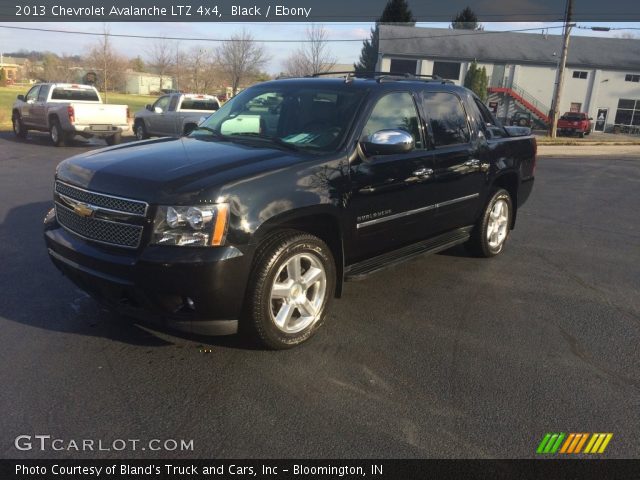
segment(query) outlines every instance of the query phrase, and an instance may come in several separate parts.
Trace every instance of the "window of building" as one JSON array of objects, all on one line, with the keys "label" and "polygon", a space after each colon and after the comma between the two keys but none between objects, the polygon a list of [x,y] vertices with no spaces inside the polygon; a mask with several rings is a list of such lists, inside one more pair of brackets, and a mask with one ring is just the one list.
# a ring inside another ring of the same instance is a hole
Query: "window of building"
[{"label": "window of building", "polygon": [[439,92],[425,92],[423,102],[432,132],[435,146],[438,147],[457,144],[468,143],[470,138],[470,132],[466,114],[458,97],[451,93]]},{"label": "window of building", "polygon": [[449,62],[435,61],[433,67],[433,75],[445,79],[455,80],[459,80],[460,74],[461,64],[457,62]]},{"label": "window of building", "polygon": [[394,92],[386,95],[379,99],[374,108],[363,130],[363,135],[367,137],[381,130],[393,129],[396,130],[403,130],[413,135],[417,149],[423,148],[422,140],[420,132],[418,116],[415,103],[411,94],[404,92]]},{"label": "window of building", "polygon": [[630,82],[640,83],[640,74],[627,74],[625,77],[625,81]]},{"label": "window of building", "polygon": [[588,72],[586,71],[574,71],[573,74],[573,78],[582,79],[587,79],[588,75]]},{"label": "window of building", "polygon": [[390,67],[390,72],[395,73],[401,73],[416,74],[417,70],[417,60],[392,59],[391,58]]},{"label": "window of building", "polygon": [[615,119],[615,124],[640,126],[640,100],[626,99],[620,99],[619,101]]}]

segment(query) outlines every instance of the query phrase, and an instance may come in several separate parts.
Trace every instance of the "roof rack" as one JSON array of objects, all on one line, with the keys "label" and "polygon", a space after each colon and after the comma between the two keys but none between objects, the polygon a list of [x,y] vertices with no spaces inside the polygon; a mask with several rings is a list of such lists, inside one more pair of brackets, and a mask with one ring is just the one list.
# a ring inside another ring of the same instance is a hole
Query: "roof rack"
[{"label": "roof rack", "polygon": [[307,77],[316,78],[321,76],[336,75],[345,75],[345,82],[349,82],[354,78],[367,78],[374,79],[379,83],[386,81],[408,80],[433,81],[444,83],[454,83],[452,80],[444,79],[436,75],[431,75],[413,74],[401,72],[381,72],[377,71],[367,72],[341,71],[336,72],[332,72],[316,73]]}]

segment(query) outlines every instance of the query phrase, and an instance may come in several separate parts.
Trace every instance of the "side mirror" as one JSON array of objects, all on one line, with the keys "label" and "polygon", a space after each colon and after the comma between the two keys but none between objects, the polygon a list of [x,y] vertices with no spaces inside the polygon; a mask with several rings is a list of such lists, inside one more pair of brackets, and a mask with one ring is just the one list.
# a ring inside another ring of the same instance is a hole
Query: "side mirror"
[{"label": "side mirror", "polygon": [[378,131],[371,135],[365,140],[360,143],[367,156],[380,155],[388,155],[406,153],[412,151],[415,147],[415,140],[411,134],[403,130],[388,129]]},{"label": "side mirror", "polygon": [[159,113],[158,114],[163,112],[162,108],[158,107],[155,107],[154,110],[155,113]]},{"label": "side mirror", "polygon": [[151,111],[152,111],[152,107],[151,104],[147,104],[145,107],[146,110]]},{"label": "side mirror", "polygon": [[23,101],[25,100],[25,96],[21,94],[20,94],[18,95],[17,96],[17,100]]}]

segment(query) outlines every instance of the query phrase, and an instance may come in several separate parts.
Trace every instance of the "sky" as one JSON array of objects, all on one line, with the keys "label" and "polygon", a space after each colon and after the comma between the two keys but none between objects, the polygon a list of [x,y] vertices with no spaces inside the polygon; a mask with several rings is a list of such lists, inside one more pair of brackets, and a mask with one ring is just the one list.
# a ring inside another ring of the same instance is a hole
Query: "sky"
[{"label": "sky", "polygon": [[[304,39],[308,23],[202,23],[198,22],[150,23],[112,22],[107,25],[111,34],[131,34],[147,36],[161,36],[200,38],[228,38],[232,33],[245,29],[259,40]],[[83,55],[98,41],[97,37],[83,35],[47,32],[29,32],[0,28],[0,53],[14,52],[23,49],[30,50],[51,51],[58,54]],[[372,22],[348,23],[323,23],[328,33],[328,38],[355,41],[330,43],[330,49],[337,63],[350,64],[357,61],[362,44],[361,40],[368,37]],[[139,56],[146,61],[153,44],[158,40],[121,38],[113,37],[113,44],[118,52],[132,58]],[[104,23],[59,22],[55,23],[0,23],[0,25],[103,33]],[[270,60],[265,68],[270,74],[277,74],[283,70],[283,62],[300,44],[294,43],[265,43]],[[589,29],[573,29],[572,35],[586,35],[602,37],[618,36],[626,31],[640,39],[640,23],[606,23],[590,22],[577,24],[583,26],[604,26],[627,30],[618,30],[607,32],[595,32]],[[561,34],[561,23],[529,22],[506,23],[488,22],[483,24],[486,31],[499,31],[532,28],[539,29],[531,33],[539,33],[546,27],[550,34]],[[219,43],[212,42],[191,41],[180,41],[181,51],[196,48],[211,50]],[[449,28],[448,22],[417,23],[417,26],[436,28]]]}]

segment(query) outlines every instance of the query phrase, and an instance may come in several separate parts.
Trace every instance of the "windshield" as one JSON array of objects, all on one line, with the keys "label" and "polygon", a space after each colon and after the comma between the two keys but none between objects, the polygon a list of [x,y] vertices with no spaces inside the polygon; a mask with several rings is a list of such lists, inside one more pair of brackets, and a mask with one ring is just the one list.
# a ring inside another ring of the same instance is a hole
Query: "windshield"
[{"label": "windshield", "polygon": [[281,86],[255,87],[249,88],[230,100],[200,125],[190,136],[198,138],[214,135],[230,139],[234,137],[243,138],[260,138],[269,140],[276,144],[293,148],[321,151],[330,151],[336,149],[343,140],[349,128],[364,94],[362,90],[350,89],[344,85],[332,87],[293,86],[285,84]]}]

